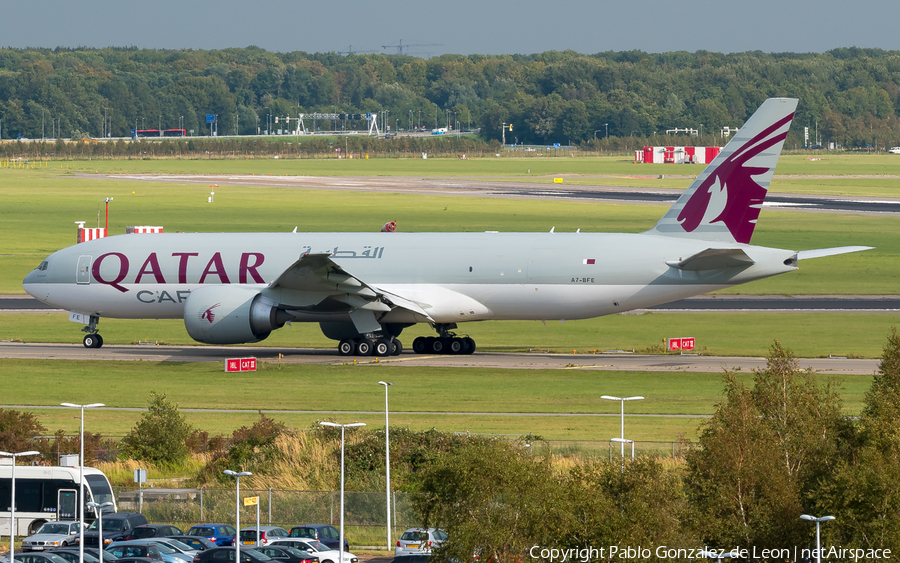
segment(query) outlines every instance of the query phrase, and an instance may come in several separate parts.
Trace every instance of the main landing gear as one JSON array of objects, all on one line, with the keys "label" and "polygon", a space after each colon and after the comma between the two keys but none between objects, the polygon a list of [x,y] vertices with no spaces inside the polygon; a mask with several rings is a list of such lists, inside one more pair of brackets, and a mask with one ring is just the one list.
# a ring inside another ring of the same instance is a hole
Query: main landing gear
[{"label": "main landing gear", "polygon": [[397,338],[372,335],[367,336],[341,340],[338,346],[338,353],[342,356],[373,356],[382,357],[399,355],[403,349],[402,343]]},{"label": "main landing gear", "polygon": [[438,354],[469,355],[474,353],[476,349],[476,342],[470,337],[458,337],[453,333],[449,331],[456,328],[456,324],[438,324],[433,327],[439,332],[439,337],[417,337],[413,342],[413,351],[418,354]]},{"label": "main landing gear", "polygon": [[83,344],[85,348],[100,348],[103,344],[103,339],[98,330],[97,326],[99,322],[99,317],[97,316],[91,315],[88,325],[82,328],[82,332],[87,333],[83,340]]}]

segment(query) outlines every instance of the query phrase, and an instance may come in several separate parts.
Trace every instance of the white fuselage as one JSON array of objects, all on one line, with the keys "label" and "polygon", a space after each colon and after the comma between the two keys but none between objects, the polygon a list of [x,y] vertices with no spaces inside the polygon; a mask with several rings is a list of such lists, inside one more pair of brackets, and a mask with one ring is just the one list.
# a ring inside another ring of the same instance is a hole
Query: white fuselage
[{"label": "white fuselage", "polygon": [[[795,251],[645,234],[531,233],[174,233],[113,236],[77,245],[56,252],[24,279],[24,290],[45,303],[84,314],[116,318],[181,318],[189,292],[206,285],[241,285],[267,291],[276,302],[302,307],[317,301],[315,293],[267,289],[271,283],[304,254],[329,253],[336,264],[371,287],[400,296],[421,305],[434,322],[445,323],[495,319],[541,320],[590,318],[660,304],[796,269]],[[751,265],[699,271],[682,270],[668,265],[710,248],[739,248],[754,261]],[[406,310],[393,310],[379,320],[386,322],[422,322],[427,319]],[[297,320],[328,320],[321,315],[297,315]]]}]

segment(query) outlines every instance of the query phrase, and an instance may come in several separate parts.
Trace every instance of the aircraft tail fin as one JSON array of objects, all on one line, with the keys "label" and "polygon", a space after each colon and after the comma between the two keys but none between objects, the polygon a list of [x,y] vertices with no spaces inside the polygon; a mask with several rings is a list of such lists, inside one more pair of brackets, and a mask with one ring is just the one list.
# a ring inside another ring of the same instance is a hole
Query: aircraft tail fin
[{"label": "aircraft tail fin", "polygon": [[718,155],[697,178],[649,233],[678,237],[685,237],[724,242],[749,243],[796,108],[798,100],[791,98],[770,98],[763,103]]}]

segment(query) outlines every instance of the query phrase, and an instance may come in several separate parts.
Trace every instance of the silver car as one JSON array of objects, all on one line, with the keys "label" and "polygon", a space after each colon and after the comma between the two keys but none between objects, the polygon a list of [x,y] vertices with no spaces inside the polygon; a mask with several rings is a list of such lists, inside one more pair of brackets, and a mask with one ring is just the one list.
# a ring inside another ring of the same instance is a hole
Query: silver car
[{"label": "silver car", "polygon": [[75,544],[74,539],[79,534],[80,528],[79,522],[75,521],[57,521],[44,523],[34,535],[25,538],[22,542],[23,551],[40,551],[57,547],[61,547]]},{"label": "silver car", "polygon": [[422,529],[424,528],[413,528],[405,531],[397,542],[395,549],[395,556],[430,554],[434,548],[439,547],[447,538],[447,534],[443,530],[434,528]]}]

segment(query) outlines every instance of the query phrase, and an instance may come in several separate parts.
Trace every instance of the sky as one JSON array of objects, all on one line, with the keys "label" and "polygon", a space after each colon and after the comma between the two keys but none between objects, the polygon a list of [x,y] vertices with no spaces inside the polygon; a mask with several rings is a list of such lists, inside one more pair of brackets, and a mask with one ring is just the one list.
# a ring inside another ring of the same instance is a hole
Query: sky
[{"label": "sky", "polygon": [[425,58],[442,54],[529,54],[552,50],[569,50],[589,54],[605,51],[641,50],[646,52],[691,51],[739,52],[757,50],[765,52],[822,52],[842,46],[900,50],[900,3],[896,0],[756,0],[739,2],[732,0],[641,0],[611,2],[607,0],[442,0],[382,0],[376,1],[340,0],[144,0],[0,0],[0,47],[125,47],[172,49],[216,49],[254,45],[272,51],[397,53],[401,52]]}]

